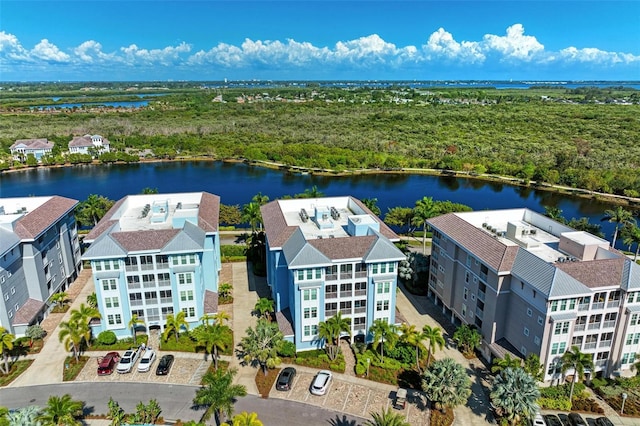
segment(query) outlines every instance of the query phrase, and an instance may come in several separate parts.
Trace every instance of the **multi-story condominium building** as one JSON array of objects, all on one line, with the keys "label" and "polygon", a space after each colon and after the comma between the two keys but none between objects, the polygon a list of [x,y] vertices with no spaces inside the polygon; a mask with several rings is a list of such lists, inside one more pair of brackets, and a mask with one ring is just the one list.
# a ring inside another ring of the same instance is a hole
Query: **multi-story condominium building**
[{"label": "multi-story condominium building", "polygon": [[41,322],[51,307],[50,299],[53,294],[66,290],[76,278],[81,269],[80,248],[74,210],[79,201],[57,196],[40,197],[0,198],[0,289],[2,297],[0,304],[0,325],[17,336],[22,336],[28,326]]},{"label": "multi-story condominium building", "polygon": [[99,135],[87,135],[74,137],[68,144],[69,153],[89,154],[91,148],[98,155],[102,153],[110,151],[110,142],[105,138]]},{"label": "multi-story condominium building", "polygon": [[101,320],[92,324],[95,333],[110,329],[120,338],[130,336],[132,332],[128,325],[134,313],[143,322],[146,329],[163,329],[166,323],[166,316],[183,311],[190,326],[195,326],[203,315],[216,313],[218,304],[218,278],[221,267],[218,225],[220,200],[218,196],[204,192],[190,193],[132,195],[119,200],[87,236],[84,241],[90,244],[82,258],[91,262]]},{"label": "multi-story condominium building", "polygon": [[447,214],[428,220],[434,232],[430,267],[429,294],[454,323],[475,324],[483,337],[481,352],[485,358],[501,357],[509,351],[522,358],[531,353],[538,354],[545,369],[545,381],[560,379],[559,361],[563,353],[575,346],[592,357],[596,369],[588,374],[608,376],[628,374],[636,353],[640,352],[640,266],[610,246],[607,241],[585,232],[575,230],[528,209],[505,210]]},{"label": "multi-story condominium building", "polygon": [[29,155],[33,155],[38,162],[41,161],[42,156],[51,153],[55,143],[51,142],[44,138],[38,139],[26,139],[18,140],[13,144],[11,145],[10,150],[14,160],[19,161],[25,161]]},{"label": "multi-story condominium building", "polygon": [[369,328],[375,320],[379,319],[396,324],[396,291],[398,263],[407,257],[392,243],[400,238],[381,221],[358,199],[346,197],[280,200],[271,202],[261,207],[266,236],[267,281],[275,301],[276,319],[286,339],[295,343],[297,351],[319,348],[324,344],[318,337],[318,324],[341,312],[343,317],[351,319],[351,334],[363,340],[367,338]]}]

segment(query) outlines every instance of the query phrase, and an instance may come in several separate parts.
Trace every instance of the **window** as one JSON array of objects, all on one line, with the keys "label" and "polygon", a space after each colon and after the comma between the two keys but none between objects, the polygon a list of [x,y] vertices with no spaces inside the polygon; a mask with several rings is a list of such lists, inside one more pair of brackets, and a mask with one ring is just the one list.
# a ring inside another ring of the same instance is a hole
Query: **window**
[{"label": "window", "polygon": [[635,359],[635,353],[633,352],[629,352],[631,353],[627,353],[623,354],[621,364],[629,364],[634,363]]},{"label": "window", "polygon": [[160,290],[159,294],[160,298],[171,298],[172,296],[172,291],[170,290]]},{"label": "window", "polygon": [[122,319],[120,314],[109,314],[107,317],[109,326],[110,325],[118,325],[122,324]]},{"label": "window", "polygon": [[469,283],[470,275],[468,271],[465,271],[465,283]]},{"label": "window", "polygon": [[382,283],[377,283],[377,294],[390,293],[390,282],[384,282]]},{"label": "window", "polygon": [[532,310],[529,308],[527,308],[527,315],[530,317],[532,317]]},{"label": "window", "polygon": [[337,285],[333,284],[331,285],[327,285],[325,288],[325,298],[329,299],[330,298],[336,298],[337,296]]},{"label": "window", "polygon": [[187,291],[180,291],[180,300],[183,301],[190,301],[194,300],[193,290],[189,290]]},{"label": "window", "polygon": [[106,308],[115,308],[119,307],[119,299],[118,297],[114,297],[110,298],[109,297],[105,298],[105,304]]},{"label": "window", "polygon": [[468,296],[468,288],[465,287],[463,291],[463,299],[466,300],[467,300]]},{"label": "window", "polygon": [[567,299],[564,299],[560,301],[560,311],[562,311],[566,310],[567,306]]},{"label": "window", "polygon": [[16,292],[15,287],[11,287],[11,295],[14,295]]},{"label": "window", "polygon": [[534,339],[534,343],[536,346],[540,346],[541,342],[541,340],[539,336],[535,336]]},{"label": "window", "polygon": [[102,271],[102,262],[100,261],[95,261],[93,264],[93,268],[97,271]]},{"label": "window", "polygon": [[325,306],[325,318],[328,318],[335,315],[337,312],[337,302],[332,302],[334,303],[326,303]]},{"label": "window", "polygon": [[569,323],[570,322],[567,321],[563,322],[559,322],[555,324],[554,333],[556,335],[563,334],[567,334],[569,329]]},{"label": "window", "polygon": [[551,355],[561,354],[565,354],[564,353],[566,349],[566,342],[561,342],[559,343],[553,343],[552,346]]},{"label": "window", "polygon": [[173,314],[173,307],[171,306],[167,306],[169,307],[162,307],[161,310],[163,316],[165,316],[169,314]]},{"label": "window", "polygon": [[303,292],[303,300],[307,301],[312,300],[317,300],[317,295],[318,291],[317,287],[312,289],[304,289]]},{"label": "window", "polygon": [[131,316],[136,315],[140,320],[140,318],[144,318],[144,310],[132,310],[131,312]]},{"label": "window", "polygon": [[373,265],[372,263],[372,274],[376,274],[378,273],[378,269],[379,265],[374,263]]},{"label": "window", "polygon": [[529,336],[530,334],[530,332],[528,328],[526,327],[524,327],[524,329],[523,333],[525,336]]},{"label": "window", "polygon": [[393,262],[388,264],[388,269],[389,273],[391,273],[395,272],[395,262],[394,264]]},{"label": "window", "polygon": [[318,326],[316,325],[305,325],[304,328],[304,336],[307,337],[315,336],[317,334],[317,330]]},{"label": "window", "polygon": [[193,280],[193,275],[190,273],[179,273],[178,275],[177,273],[178,283],[181,285],[188,284],[192,284]]},{"label": "window", "polygon": [[6,293],[4,295],[4,300],[7,301],[8,301],[9,297],[9,295],[10,294]]},{"label": "window", "polygon": [[102,282],[102,286],[104,291],[115,290],[117,290],[117,286],[116,281],[115,279],[103,279]]},{"label": "window", "polygon": [[304,318],[306,319],[313,318],[317,318],[317,309],[316,307],[313,307],[309,308],[304,308]]},{"label": "window", "polygon": [[462,306],[461,313],[463,317],[465,317],[467,312],[467,306],[464,304],[462,304]]},{"label": "window", "polygon": [[[131,304],[137,304],[139,305],[142,300],[142,293],[131,293],[130,292],[129,297],[130,302],[135,302]],[[134,303],[137,302],[139,303]]]},{"label": "window", "polygon": [[182,308],[182,310],[185,314],[185,317],[194,317],[195,315],[195,308],[193,307],[188,307],[186,308]]},{"label": "window", "polygon": [[472,256],[468,254],[467,253],[466,261],[466,265],[467,267],[471,267],[472,261]]},{"label": "window", "polygon": [[527,350],[525,346],[522,346],[521,349],[521,353],[526,356],[527,352]]},{"label": "window", "polygon": [[551,311],[554,312],[558,310],[558,302],[559,301],[555,300],[551,302]]},{"label": "window", "polygon": [[352,302],[350,301],[343,301],[345,302],[340,302],[340,309],[341,313],[346,314],[351,314],[352,304]]},{"label": "window", "polygon": [[636,313],[635,313],[631,315],[630,324],[632,326],[636,326],[634,325],[640,324],[640,314]]},{"label": "window", "polygon": [[376,311],[388,311],[389,309],[389,301],[387,300],[383,300],[385,301],[377,301],[376,304]]}]

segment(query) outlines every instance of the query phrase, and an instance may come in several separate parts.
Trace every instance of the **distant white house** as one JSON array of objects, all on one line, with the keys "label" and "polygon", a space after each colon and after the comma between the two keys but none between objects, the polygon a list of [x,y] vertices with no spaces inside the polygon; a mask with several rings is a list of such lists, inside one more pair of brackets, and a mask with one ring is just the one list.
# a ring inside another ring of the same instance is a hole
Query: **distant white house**
[{"label": "distant white house", "polygon": [[98,154],[110,151],[110,145],[109,141],[105,138],[99,135],[90,135],[86,134],[88,135],[74,137],[68,144],[69,152],[73,154],[73,153],[84,154],[90,154],[89,149],[94,147]]},{"label": "distant white house", "polygon": [[37,161],[41,161],[43,155],[51,153],[55,143],[51,142],[44,138],[38,139],[24,139],[18,140],[13,144],[11,145],[10,150],[14,160],[19,161],[25,161],[29,154],[33,155]]}]

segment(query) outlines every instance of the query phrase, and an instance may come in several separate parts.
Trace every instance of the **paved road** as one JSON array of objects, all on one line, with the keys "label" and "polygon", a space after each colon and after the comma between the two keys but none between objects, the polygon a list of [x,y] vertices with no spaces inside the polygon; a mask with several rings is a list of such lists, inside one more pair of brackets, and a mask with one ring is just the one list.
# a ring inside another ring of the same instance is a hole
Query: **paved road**
[{"label": "paved road", "polygon": [[[136,383],[71,383],[67,384],[44,385],[19,388],[0,388],[0,402],[12,409],[31,405],[44,406],[50,395],[62,395],[68,392],[75,399],[84,400],[89,411],[98,414],[107,413],[107,403],[111,395],[126,412],[135,412],[135,405],[141,401],[146,403],[155,397],[163,411],[161,415],[167,420],[199,420],[203,411],[192,409],[191,402],[197,388],[193,386],[172,385],[152,386]],[[314,406],[283,399],[263,399],[252,395],[238,399],[235,405],[235,414],[244,411],[255,412],[266,426],[361,426],[365,419]],[[95,425],[109,422],[96,421]]]}]

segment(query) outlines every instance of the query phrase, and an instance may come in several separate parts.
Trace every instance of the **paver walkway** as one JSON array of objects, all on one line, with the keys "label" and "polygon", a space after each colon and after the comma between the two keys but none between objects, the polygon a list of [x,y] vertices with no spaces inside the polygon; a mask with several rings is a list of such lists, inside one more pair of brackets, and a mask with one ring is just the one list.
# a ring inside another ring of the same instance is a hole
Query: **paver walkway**
[{"label": "paver walkway", "polygon": [[94,292],[93,280],[91,279],[92,273],[90,269],[82,271],[79,277],[70,287],[67,292],[73,300],[68,311],[63,314],[59,314],[54,318],[49,318],[51,314],[42,322],[46,325],[42,326],[47,330],[47,337],[44,345],[40,353],[34,356],[34,361],[30,367],[21,375],[8,386],[14,387],[47,384],[62,383],[62,377],[65,359],[69,353],[65,348],[63,343],[59,342],[58,335],[60,329],[58,324],[62,321],[68,321],[73,310],[79,307],[81,303],[86,303],[87,296]]},{"label": "paver walkway", "polygon": [[339,344],[340,350],[344,357],[345,361],[345,375],[355,376],[355,367],[356,361],[355,356],[351,347],[347,341],[340,339]]}]

